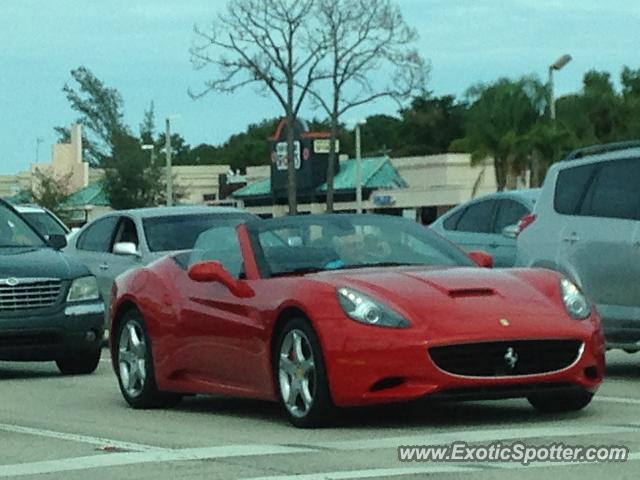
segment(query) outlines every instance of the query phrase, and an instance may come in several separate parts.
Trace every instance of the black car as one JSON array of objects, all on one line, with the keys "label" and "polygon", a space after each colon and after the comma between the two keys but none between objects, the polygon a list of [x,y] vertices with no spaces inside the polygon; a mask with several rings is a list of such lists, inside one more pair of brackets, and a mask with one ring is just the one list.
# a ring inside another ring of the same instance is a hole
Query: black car
[{"label": "black car", "polygon": [[8,203],[0,200],[0,361],[55,361],[63,374],[85,374],[94,372],[99,363],[104,329],[104,305],[95,279],[84,265],[58,250],[67,244],[63,235],[51,235],[47,241]]}]

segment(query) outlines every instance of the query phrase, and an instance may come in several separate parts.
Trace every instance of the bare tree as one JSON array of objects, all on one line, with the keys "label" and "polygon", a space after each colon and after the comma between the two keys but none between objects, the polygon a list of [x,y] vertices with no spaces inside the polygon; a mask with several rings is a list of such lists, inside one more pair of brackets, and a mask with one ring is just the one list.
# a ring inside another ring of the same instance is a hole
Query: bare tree
[{"label": "bare tree", "polygon": [[[317,43],[326,50],[329,74],[326,82],[319,82],[309,90],[312,98],[330,117],[331,127],[329,162],[327,174],[327,211],[333,211],[333,187],[336,138],[340,119],[345,112],[384,97],[390,97],[400,102],[414,94],[424,94],[428,69],[423,59],[411,46],[417,38],[416,32],[406,24],[398,7],[389,0],[316,0],[316,12],[323,31]],[[321,92],[331,91],[329,100]],[[330,88],[325,84],[330,82]]]},{"label": "bare tree", "polygon": [[261,92],[275,96],[284,111],[287,122],[288,198],[290,215],[297,213],[297,194],[294,159],[294,123],[311,85],[323,76],[319,69],[323,48],[322,42],[312,41],[317,35],[312,25],[315,20],[313,14],[316,0],[230,0],[224,12],[220,13],[207,30],[195,27],[196,40],[190,50],[192,63],[197,70],[211,66],[218,67],[218,73],[215,78],[206,82],[204,91],[190,93],[195,99],[213,91],[230,93],[250,84],[257,84]]},{"label": "bare tree", "polygon": [[33,182],[28,192],[34,203],[50,210],[57,215],[62,215],[61,206],[71,192],[70,191],[69,183],[72,176],[72,172],[62,176],[56,176],[46,168],[43,172],[37,167],[33,172],[35,181]]}]

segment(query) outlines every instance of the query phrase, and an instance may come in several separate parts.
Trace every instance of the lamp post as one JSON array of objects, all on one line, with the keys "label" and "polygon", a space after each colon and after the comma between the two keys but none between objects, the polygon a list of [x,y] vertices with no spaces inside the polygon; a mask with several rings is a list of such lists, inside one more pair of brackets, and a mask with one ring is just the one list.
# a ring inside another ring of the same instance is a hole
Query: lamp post
[{"label": "lamp post", "polygon": [[171,147],[170,119],[168,116],[166,119],[166,132],[165,143],[166,165],[166,202],[167,206],[173,206],[173,189]]},{"label": "lamp post", "polygon": [[36,138],[36,163],[40,162],[39,161],[39,154],[40,144],[43,143],[43,139],[41,138]]},{"label": "lamp post", "polygon": [[363,211],[362,204],[362,169],[361,146],[361,137],[360,126],[366,122],[363,120],[356,121],[355,130],[356,166],[356,210],[359,215]]},{"label": "lamp post", "polygon": [[565,54],[557,59],[554,63],[549,66],[549,78],[550,100],[550,114],[551,120],[555,120],[556,116],[555,102],[554,93],[554,83],[553,72],[561,70],[565,66],[569,63],[572,59],[571,55]]},{"label": "lamp post", "polygon": [[155,146],[152,144],[143,144],[141,147],[142,150],[148,150],[152,153],[150,153],[150,158],[151,166],[155,166]]}]

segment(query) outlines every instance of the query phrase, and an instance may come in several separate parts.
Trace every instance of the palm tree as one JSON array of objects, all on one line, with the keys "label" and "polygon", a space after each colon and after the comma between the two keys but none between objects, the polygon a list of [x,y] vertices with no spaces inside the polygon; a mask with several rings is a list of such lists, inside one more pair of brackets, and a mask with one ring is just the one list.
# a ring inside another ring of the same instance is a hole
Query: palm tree
[{"label": "palm tree", "polygon": [[517,178],[528,166],[529,150],[528,133],[543,115],[547,102],[546,88],[536,77],[523,77],[516,81],[503,78],[490,85],[481,85],[474,87],[467,92],[471,105],[467,115],[466,136],[452,143],[451,149],[467,148],[471,153],[473,162],[483,162],[488,158],[493,158],[497,186],[499,191],[509,188],[515,188]]}]

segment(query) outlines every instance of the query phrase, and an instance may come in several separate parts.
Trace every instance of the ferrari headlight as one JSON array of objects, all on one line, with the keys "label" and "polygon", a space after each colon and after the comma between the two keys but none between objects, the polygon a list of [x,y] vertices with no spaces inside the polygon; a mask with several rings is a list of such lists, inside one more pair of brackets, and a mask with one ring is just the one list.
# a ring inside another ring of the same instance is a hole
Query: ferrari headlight
[{"label": "ferrari headlight", "polygon": [[364,324],[383,327],[400,328],[407,328],[411,325],[405,318],[390,308],[356,290],[346,287],[342,287],[337,290],[338,301],[347,315],[354,320]]},{"label": "ferrari headlight", "polygon": [[560,283],[562,296],[565,307],[568,313],[575,318],[581,320],[588,318],[591,314],[591,306],[589,302],[577,286],[569,280],[565,278]]},{"label": "ferrari headlight", "polygon": [[67,302],[75,302],[99,300],[100,296],[96,279],[94,276],[86,276],[73,280],[67,296]]}]

